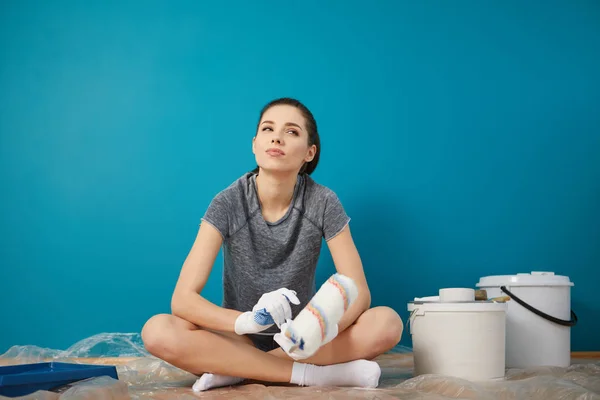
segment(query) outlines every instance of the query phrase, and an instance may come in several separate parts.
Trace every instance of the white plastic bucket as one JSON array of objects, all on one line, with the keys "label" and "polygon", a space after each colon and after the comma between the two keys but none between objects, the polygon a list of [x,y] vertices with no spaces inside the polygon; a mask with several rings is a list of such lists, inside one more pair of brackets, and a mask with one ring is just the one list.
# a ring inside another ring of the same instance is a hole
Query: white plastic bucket
[{"label": "white plastic bucket", "polygon": [[408,310],[411,314],[409,319],[413,345],[415,375],[430,374],[440,374],[475,381],[497,380],[505,377],[505,326],[507,305],[503,303],[483,302],[422,302],[416,301],[408,304]]},{"label": "white plastic bucket", "polygon": [[568,277],[556,275],[552,272],[533,272],[524,274],[482,277],[476,286],[487,291],[488,298],[508,296],[512,299],[508,300],[506,335],[506,367],[511,368],[522,368],[538,366],[551,366],[566,367],[570,365],[570,328],[576,324],[578,317],[571,311],[570,296],[570,289],[573,284]]}]

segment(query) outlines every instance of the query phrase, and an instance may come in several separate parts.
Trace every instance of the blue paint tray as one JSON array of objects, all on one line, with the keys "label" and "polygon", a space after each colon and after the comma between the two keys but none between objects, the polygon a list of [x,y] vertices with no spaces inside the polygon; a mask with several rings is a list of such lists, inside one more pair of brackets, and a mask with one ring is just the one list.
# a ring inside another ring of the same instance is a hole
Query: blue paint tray
[{"label": "blue paint tray", "polygon": [[47,362],[43,363],[26,364],[0,367],[0,396],[12,397],[23,396],[41,390],[52,391],[70,383],[94,377],[103,376],[108,376],[118,380],[116,366],[96,365],[78,364],[58,362]]}]

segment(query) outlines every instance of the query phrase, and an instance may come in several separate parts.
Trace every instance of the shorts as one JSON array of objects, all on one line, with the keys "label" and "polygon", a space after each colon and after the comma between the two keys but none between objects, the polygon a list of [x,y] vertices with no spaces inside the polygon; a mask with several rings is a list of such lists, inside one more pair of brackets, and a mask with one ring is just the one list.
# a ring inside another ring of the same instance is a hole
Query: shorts
[{"label": "shorts", "polygon": [[278,343],[274,340],[274,336],[271,334],[266,334],[261,335],[257,334],[246,334],[252,341],[255,347],[265,352],[268,352],[275,349],[280,347]]}]

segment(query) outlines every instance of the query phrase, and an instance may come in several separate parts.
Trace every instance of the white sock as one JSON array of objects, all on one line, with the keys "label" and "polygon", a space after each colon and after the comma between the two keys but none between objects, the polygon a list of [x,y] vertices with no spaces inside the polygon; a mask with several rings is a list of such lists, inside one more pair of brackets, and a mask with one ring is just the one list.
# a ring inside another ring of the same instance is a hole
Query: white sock
[{"label": "white sock", "polygon": [[[357,360],[345,363],[325,366],[319,366],[294,362],[290,383],[302,386],[345,386],[369,388],[377,388],[382,370],[376,362],[365,360]],[[193,391],[198,392],[220,387],[234,385],[244,380],[243,378],[215,374],[205,373],[197,380],[193,386]]]},{"label": "white sock", "polygon": [[344,386],[368,388],[374,388],[378,387],[381,370],[377,363],[373,361],[363,360],[357,360],[345,363],[325,366],[319,366],[294,362],[290,383],[302,386]]},{"label": "white sock", "polygon": [[196,381],[192,388],[194,392],[198,392],[207,390],[218,387],[234,385],[244,380],[243,378],[215,374],[205,373]]}]

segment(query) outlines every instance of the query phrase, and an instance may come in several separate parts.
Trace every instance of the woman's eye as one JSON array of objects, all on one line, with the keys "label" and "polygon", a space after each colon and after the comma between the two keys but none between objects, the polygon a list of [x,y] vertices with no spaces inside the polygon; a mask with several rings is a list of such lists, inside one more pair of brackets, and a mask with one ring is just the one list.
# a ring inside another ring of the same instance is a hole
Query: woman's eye
[{"label": "woman's eye", "polygon": [[297,136],[298,134],[298,132],[294,130],[288,130],[288,133],[290,133]]},{"label": "woman's eye", "polygon": [[265,127],[261,130],[263,131],[272,130],[270,127]]}]

